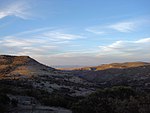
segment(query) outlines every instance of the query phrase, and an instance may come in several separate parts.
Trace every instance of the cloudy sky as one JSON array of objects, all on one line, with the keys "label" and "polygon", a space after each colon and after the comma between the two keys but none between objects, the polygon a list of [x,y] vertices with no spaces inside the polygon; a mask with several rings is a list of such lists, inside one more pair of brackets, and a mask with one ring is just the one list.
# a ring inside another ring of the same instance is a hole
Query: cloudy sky
[{"label": "cloudy sky", "polygon": [[49,65],[98,65],[104,63],[120,62],[133,61],[146,61],[150,62],[150,0],[0,0],[0,54],[3,55],[5,54],[10,55],[26,55],[30,56],[43,63]]}]

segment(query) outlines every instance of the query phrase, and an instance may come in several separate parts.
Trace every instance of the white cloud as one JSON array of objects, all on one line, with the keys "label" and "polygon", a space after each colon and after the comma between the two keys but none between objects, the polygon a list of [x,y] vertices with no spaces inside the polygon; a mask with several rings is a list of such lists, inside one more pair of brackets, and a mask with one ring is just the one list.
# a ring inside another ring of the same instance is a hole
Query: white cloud
[{"label": "white cloud", "polygon": [[[42,56],[39,58],[38,59],[43,62],[47,64],[60,65],[68,64],[69,65],[99,65],[104,63],[121,62],[145,61],[149,62],[150,60],[150,55],[149,51],[150,45],[150,38],[144,38],[142,39],[135,40],[133,41],[122,41],[124,40],[117,41],[109,45],[103,46],[99,46],[99,48],[94,50],[87,50],[71,52],[72,51],[65,53],[57,54],[50,56]],[[43,57],[50,58],[48,61],[43,59]]]},{"label": "white cloud", "polygon": [[9,47],[13,47],[18,46],[22,47],[23,46],[29,46],[31,43],[30,42],[26,40],[12,39],[8,38],[10,39],[7,39],[3,40],[3,44],[2,45]]},{"label": "white cloud", "polygon": [[123,33],[127,33],[135,31],[137,29],[138,25],[140,22],[136,21],[122,21],[124,22],[119,22],[111,24],[103,25],[97,26],[99,25],[95,26],[86,28],[85,31],[86,31],[99,35],[103,35],[107,34],[114,33],[114,31],[117,31]]},{"label": "white cloud", "polygon": [[126,56],[128,57],[139,58],[137,57],[141,58],[145,58],[143,57],[148,55],[150,57],[149,49],[150,47],[150,38],[142,38],[144,39],[140,39],[135,41],[117,41],[109,45],[105,46],[99,46],[100,50],[100,54],[98,55],[116,55],[116,57]]},{"label": "white cloud", "polygon": [[137,40],[136,43],[150,43],[150,38],[145,38],[143,39]]},{"label": "white cloud", "polygon": [[1,55],[4,51],[5,54],[9,54],[24,55],[29,55],[34,56],[42,54],[43,55],[52,54],[54,52],[59,50],[59,49],[58,45],[53,45],[52,43],[45,41],[42,39],[34,39],[34,38],[23,39],[16,37],[3,37],[5,38],[1,39],[0,44],[0,51],[2,52]]},{"label": "white cloud", "polygon": [[[49,28],[39,28],[41,29],[30,30],[32,31],[27,31],[20,33],[15,34],[11,36],[9,36],[1,37],[0,42],[0,49],[1,53],[10,54],[25,55],[39,56],[40,55],[49,55],[56,54],[64,52],[64,51],[66,47],[68,48],[72,46],[72,44],[73,40],[80,39],[78,38],[83,38],[83,36],[67,33],[66,33],[62,31],[60,33],[60,31]],[[36,31],[36,35],[35,33]]]},{"label": "white cloud", "polygon": [[107,33],[103,31],[102,32],[100,27],[100,29],[95,27],[91,28],[93,27],[89,28],[86,28],[85,30],[92,33],[100,35],[105,34]]},{"label": "white cloud", "polygon": [[55,65],[61,65],[65,64],[74,65],[78,64],[85,65],[98,65],[102,63],[116,62],[131,61],[137,61],[150,60],[150,55],[149,51],[150,45],[150,38],[144,38],[136,40],[131,41],[125,40],[119,40],[109,45],[101,46],[100,46],[96,48],[90,48],[86,49],[78,47],[72,47],[72,45],[75,45],[74,41],[84,38],[84,36],[80,35],[72,34],[61,30],[51,29],[52,28],[48,29],[40,28],[42,29],[37,29],[16,34],[15,34],[11,36],[1,37],[0,40],[0,53],[3,54],[24,55],[28,55],[34,58],[36,58],[42,62],[47,64],[48,65],[52,64]]},{"label": "white cloud", "polygon": [[144,57],[148,56],[150,57],[149,49],[150,47],[150,38],[142,38],[144,39],[140,39],[133,41],[122,41],[124,40],[117,41],[109,45],[101,46],[97,47],[99,48],[91,49],[93,48],[79,50],[73,51],[68,51],[64,53],[61,53],[55,54],[52,56],[59,57],[69,57],[67,58],[76,57],[97,57],[102,58],[102,59],[106,57],[106,58],[110,58],[115,57],[117,60],[117,58],[121,58],[122,57],[124,59],[129,58],[133,59],[132,58],[138,59],[139,58],[143,58],[144,60]]},{"label": "white cloud", "polygon": [[91,56],[89,57],[94,56],[98,53],[98,51],[91,49],[88,50],[86,49],[87,50],[83,49],[81,50],[67,51],[68,52],[58,53],[50,56],[57,57],[69,58],[76,57],[86,57],[89,56],[87,57]]},{"label": "white cloud", "polygon": [[1,19],[7,16],[15,16],[20,18],[25,19],[29,18],[30,14],[28,10],[29,8],[29,4],[26,3],[22,1],[16,1],[18,2],[8,3],[6,7],[6,5],[1,8],[0,9],[0,19]]},{"label": "white cloud", "polygon": [[73,40],[81,38],[83,38],[83,36],[72,34],[65,33],[57,31],[47,31],[49,32],[45,32],[41,34],[40,33],[41,37],[46,37],[50,39],[51,40],[55,41],[59,41],[66,40],[66,41],[69,40]]},{"label": "white cloud", "polygon": [[120,32],[130,32],[134,31],[136,27],[134,26],[136,26],[134,22],[118,22],[120,23],[113,24],[108,26],[108,28],[110,28],[116,30]]}]

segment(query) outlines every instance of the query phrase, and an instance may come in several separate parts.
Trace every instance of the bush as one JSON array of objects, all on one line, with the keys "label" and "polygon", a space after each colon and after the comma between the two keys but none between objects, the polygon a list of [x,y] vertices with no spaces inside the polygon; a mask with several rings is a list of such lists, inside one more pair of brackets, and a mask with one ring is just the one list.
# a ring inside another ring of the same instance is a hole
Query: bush
[{"label": "bush", "polygon": [[105,90],[100,90],[94,93],[74,104],[73,103],[72,109],[73,113],[150,113],[150,96],[148,95],[139,95],[140,93],[136,91],[129,87],[125,87],[119,86],[121,87],[116,87],[104,89]]},{"label": "bush", "polygon": [[59,106],[60,107],[69,108],[73,105],[72,104],[78,101],[78,98],[72,97],[68,95],[54,94],[50,95],[48,97],[42,98],[42,103],[45,105],[50,106],[54,106],[58,107]]},{"label": "bush", "polygon": [[17,99],[13,99],[12,98],[11,103],[13,107],[17,107],[18,105],[18,100]]},{"label": "bush", "polygon": [[3,112],[7,111],[8,106],[10,102],[10,101],[9,97],[5,94],[0,94],[0,113],[4,113]]}]

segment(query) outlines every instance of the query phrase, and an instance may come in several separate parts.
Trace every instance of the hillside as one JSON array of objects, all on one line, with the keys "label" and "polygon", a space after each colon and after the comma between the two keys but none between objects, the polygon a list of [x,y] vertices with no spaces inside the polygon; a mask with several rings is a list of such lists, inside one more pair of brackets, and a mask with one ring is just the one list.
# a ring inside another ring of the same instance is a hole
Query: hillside
[{"label": "hillside", "polygon": [[[72,103],[77,101],[79,96],[85,96],[90,94],[96,90],[96,85],[81,78],[77,76],[72,76],[74,75],[70,72],[58,70],[51,67],[46,66],[40,63],[32,58],[28,56],[17,56],[1,55],[0,58],[0,99],[3,98],[4,94],[10,98],[10,100],[13,99],[17,100],[19,107],[15,109],[17,110],[21,113],[32,111],[32,107],[33,105],[32,100],[36,101],[34,103],[37,107],[37,111],[41,110],[46,113],[49,112],[58,112],[62,113],[66,112],[71,113],[71,111],[63,109],[57,107],[63,107],[68,108]],[[10,112],[14,113],[15,111],[14,112],[10,106]],[[1,104],[0,102],[0,108],[4,108]],[[50,107],[54,105],[57,108]],[[27,108],[29,111],[25,110]],[[51,106],[49,107],[45,107],[47,106]],[[22,111],[20,112],[20,108]]]},{"label": "hillside", "polygon": [[86,79],[86,80],[94,82],[103,86],[109,86],[120,85],[124,85],[136,87],[143,87],[141,88],[149,87],[150,81],[150,67],[149,63],[123,63],[123,65],[121,64],[117,65],[116,63],[114,64],[108,65],[102,65],[103,67],[107,66],[107,67],[111,66],[111,68],[107,68],[105,69],[101,67],[97,66],[101,69],[93,70],[78,70],[74,71],[74,73],[76,76],[80,76],[82,78]]},{"label": "hillside", "polygon": [[[16,79],[23,81],[30,81],[29,85],[30,84],[32,83],[32,87],[37,88],[43,89],[49,92],[53,92],[55,90],[59,90],[64,89],[68,91],[64,92],[71,95],[85,95],[85,94],[90,92],[91,91],[90,86],[93,86],[93,84],[77,76],[73,76],[72,73],[64,71],[57,70],[51,67],[46,66],[38,62],[32,58],[28,56],[15,56],[1,55],[0,58],[0,79],[12,80],[18,80]],[[75,87],[77,88],[74,88]]]},{"label": "hillside", "polygon": [[126,62],[124,63],[118,63],[104,64],[97,66],[86,67],[74,68],[61,68],[61,70],[84,70],[82,71],[87,70],[93,70],[94,71],[103,70],[116,68],[117,69],[122,69],[136,67],[150,65],[150,63],[144,62]]},{"label": "hillside", "polygon": [[18,77],[16,76],[27,77],[36,76],[38,75],[49,74],[49,72],[53,72],[55,69],[44,65],[31,58],[28,56],[15,56],[1,55],[0,58],[0,77],[14,77],[12,76]]}]

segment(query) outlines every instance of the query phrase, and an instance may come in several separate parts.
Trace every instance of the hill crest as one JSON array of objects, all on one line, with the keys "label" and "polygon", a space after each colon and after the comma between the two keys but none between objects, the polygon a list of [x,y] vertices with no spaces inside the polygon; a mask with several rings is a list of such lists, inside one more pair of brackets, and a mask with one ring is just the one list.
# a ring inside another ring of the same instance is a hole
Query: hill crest
[{"label": "hill crest", "polygon": [[35,60],[28,56],[14,56],[4,55],[0,55],[0,77],[6,76],[10,77],[14,75],[27,77],[35,76],[44,74],[48,74],[48,72],[55,70],[55,69],[44,65]]},{"label": "hill crest", "polygon": [[137,67],[143,66],[150,65],[150,63],[146,62],[126,62],[122,63],[116,63],[104,64],[97,66],[91,66],[76,68],[61,68],[61,70],[75,70],[78,71],[76,70],[83,71],[97,71],[101,70],[114,69],[124,69],[128,68]]}]

